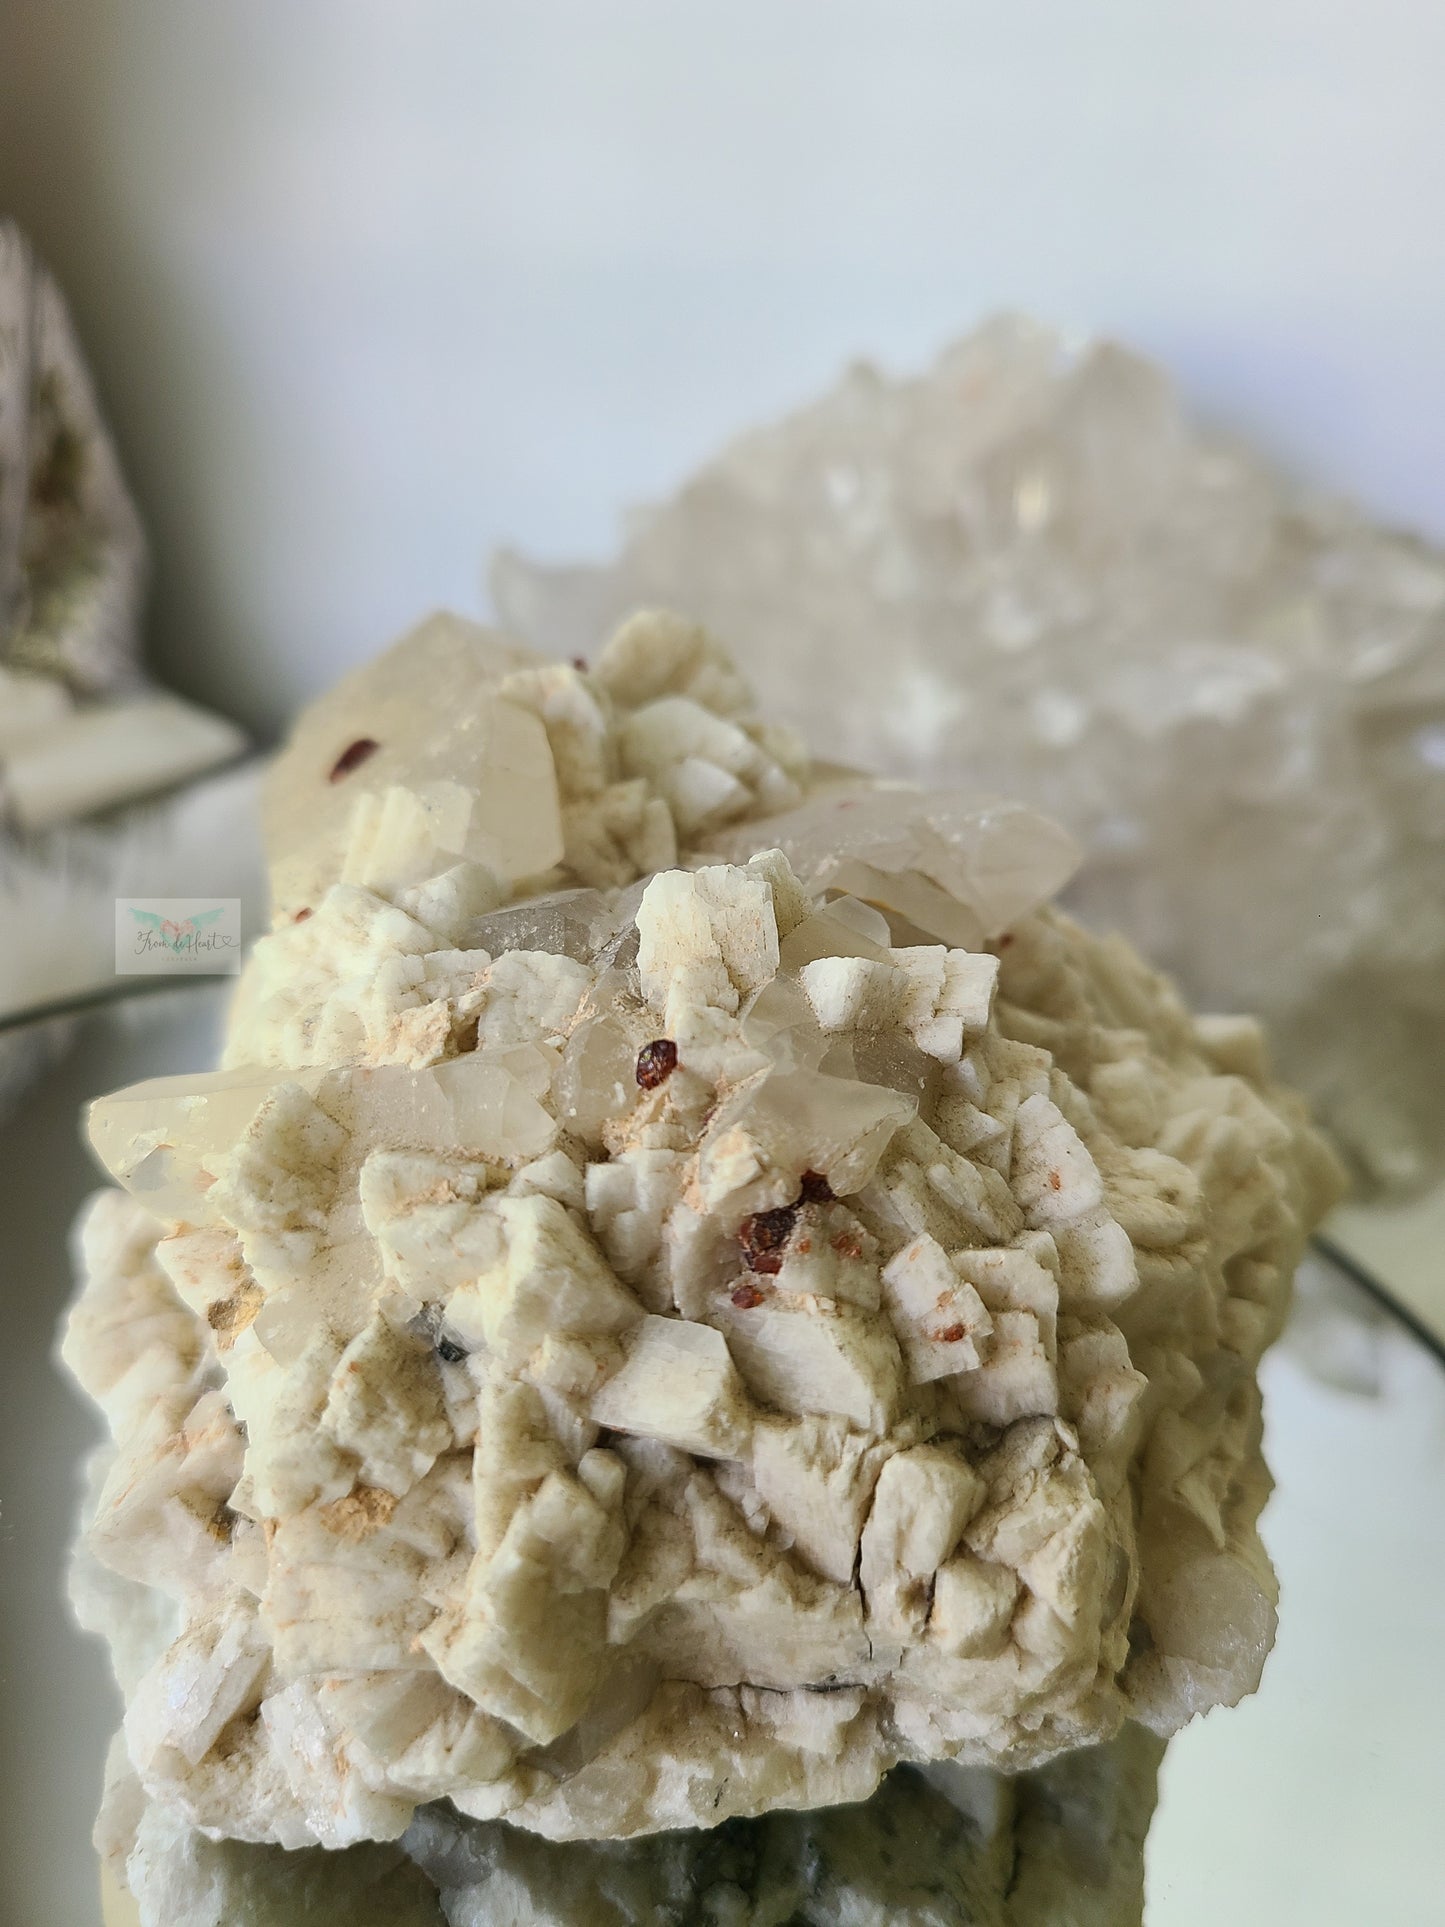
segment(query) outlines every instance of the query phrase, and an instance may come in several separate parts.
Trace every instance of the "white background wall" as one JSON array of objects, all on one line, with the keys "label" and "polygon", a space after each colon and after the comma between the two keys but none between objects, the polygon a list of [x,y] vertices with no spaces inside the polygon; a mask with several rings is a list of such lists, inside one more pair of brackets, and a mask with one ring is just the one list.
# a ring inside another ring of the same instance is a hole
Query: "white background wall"
[{"label": "white background wall", "polygon": [[739,424],[808,395],[860,350],[912,364],[987,310],[1017,304],[1074,327],[1115,329],[1169,361],[1199,402],[1396,517],[1444,531],[1445,266],[1438,235],[1445,170],[1445,11],[1431,0],[1093,0],[724,0],[244,0],[10,0],[0,11],[0,199],[29,222],[70,289],[160,553],[154,652],[166,674],[262,726],[432,603],[483,607],[482,561],[499,539],[561,554],[605,545],[622,504],[665,487]]}]

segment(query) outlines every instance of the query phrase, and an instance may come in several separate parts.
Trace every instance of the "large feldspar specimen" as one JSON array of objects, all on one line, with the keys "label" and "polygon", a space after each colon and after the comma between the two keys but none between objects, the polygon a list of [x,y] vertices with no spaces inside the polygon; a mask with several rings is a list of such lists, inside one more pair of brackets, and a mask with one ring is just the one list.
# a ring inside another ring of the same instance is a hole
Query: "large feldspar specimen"
[{"label": "large feldspar specimen", "polygon": [[587,669],[519,658],[440,617],[312,710],[272,776],[277,917],[239,983],[223,1070],[135,1086],[93,1106],[91,1141],[123,1189],[93,1203],[63,1355],[109,1419],[75,1578],[81,1615],[115,1642],[129,1762],[150,1802],[205,1834],[293,1847],[395,1839],[428,1801],[561,1839],[614,1838],[864,1799],[897,1761],[1023,1769],[1141,1722],[1160,1734],[1253,1688],[1274,1630],[1274,1585],[1254,1524],[1266,1491],[1254,1366],[1280,1324],[1293,1264],[1338,1175],[1296,1101],[1270,1082],[1252,1021],[1198,1017],[1120,940],[1088,936],[1048,903],[1073,861],[1062,833],[1022,808],[874,784],[811,764],[796,739],[759,719],[731,664],[706,634],[673,616],[634,618]]},{"label": "large feldspar specimen", "polygon": [[493,587],[506,626],[565,656],[639,604],[688,607],[729,641],[770,707],[808,719],[828,754],[920,779],[992,786],[1050,812],[1085,843],[1089,859],[1069,899],[1095,928],[1123,930],[1203,1007],[1255,1011],[1267,1022],[1284,1071],[1305,1089],[1369,1183],[1406,1187],[1445,1167],[1445,556],[1289,482],[1239,442],[1194,424],[1159,369],[1109,343],[1072,353],[1047,329],[1005,319],[957,343],[921,378],[891,380],[862,365],[816,403],[736,440],[663,504],[631,516],[624,546],[610,567],[554,570],[499,556]]}]

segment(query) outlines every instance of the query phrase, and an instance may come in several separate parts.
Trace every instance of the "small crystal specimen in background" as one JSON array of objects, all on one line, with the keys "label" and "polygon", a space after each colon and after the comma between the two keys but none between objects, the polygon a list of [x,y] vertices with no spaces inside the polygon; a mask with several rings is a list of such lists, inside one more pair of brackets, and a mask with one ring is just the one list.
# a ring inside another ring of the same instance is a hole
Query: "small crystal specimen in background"
[{"label": "small crystal specimen in background", "polygon": [[614,565],[547,570],[504,552],[492,578],[503,623],[539,645],[569,656],[637,605],[685,606],[730,641],[770,713],[803,717],[833,756],[923,779],[1000,791],[1048,810],[1085,842],[1089,860],[1068,901],[1096,928],[1123,930],[1207,1008],[1250,1010],[1266,1020],[1282,1070],[1307,1091],[1368,1185],[1408,1188],[1432,1176],[1445,1158],[1445,558],[1286,481],[1246,447],[1192,423],[1161,371],[1111,343],[1072,353],[1045,328],[1005,318],[958,342],[921,378],[893,380],[860,365],[823,399],[736,441],[664,504],[636,514]]},{"label": "small crystal specimen in background", "polygon": [[15,223],[0,219],[0,475],[0,665],[59,681],[80,695],[100,694],[134,681],[141,596],[146,570],[145,538],[124,483],[62,295]]},{"label": "small crystal specimen in background", "polygon": [[[146,546],[62,296],[16,224],[0,218],[0,1016],[15,1017],[115,983],[110,926],[116,898],[130,894],[188,895],[196,844],[203,834],[211,846],[194,894],[238,895],[253,874],[252,799],[231,773],[165,807],[97,825],[80,819],[168,791],[241,755],[246,739],[231,722],[144,684],[139,657]],[[71,1036],[71,1026],[56,1021],[0,1035],[0,1109]]]},{"label": "small crystal specimen in background", "polygon": [[146,543],[60,290],[16,224],[0,218],[0,808],[27,830],[43,829],[168,787],[239,755],[246,740],[233,725],[178,698],[144,690],[139,654],[142,600],[147,568]]}]

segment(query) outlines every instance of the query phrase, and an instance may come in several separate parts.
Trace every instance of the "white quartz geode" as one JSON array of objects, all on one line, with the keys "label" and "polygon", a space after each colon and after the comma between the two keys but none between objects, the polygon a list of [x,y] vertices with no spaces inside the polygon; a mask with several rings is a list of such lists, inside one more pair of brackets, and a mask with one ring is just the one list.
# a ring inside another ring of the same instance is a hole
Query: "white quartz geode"
[{"label": "white quartz geode", "polygon": [[1445,1171],[1445,554],[1290,481],[1243,443],[1195,422],[1161,370],[1112,342],[1072,348],[1037,324],[1004,318],[957,342],[921,375],[895,380],[864,364],[807,407],[737,438],[663,503],[631,515],[619,554],[606,567],[544,568],[503,553],[492,582],[504,626],[565,657],[637,605],[683,606],[726,638],[766,702],[809,721],[830,754],[920,780],[993,786],[1048,812],[1082,840],[1088,857],[1068,901],[1094,928],[1122,930],[1203,1008],[1253,1011],[1266,1022],[1282,1071],[1304,1091],[1368,1185],[1408,1188]]},{"label": "white quartz geode", "polygon": [[222,1071],[140,1084],[92,1107],[92,1143],[124,1189],[94,1202],[63,1356],[109,1420],[76,1577],[82,1616],[116,1641],[129,1758],[148,1798],[209,1835],[292,1846],[396,1838],[427,1801],[561,1838],[614,1838],[864,1798],[898,1760],[1023,1768],[1140,1722],[1162,1733],[1253,1688],[1274,1628],[1273,1579],[1253,1526],[1266,1492],[1254,1365],[1280,1325],[1292,1267],[1339,1174],[1297,1102],[1269,1081],[1251,1021],[1194,1017],[1123,942],[1088,935],[1047,904],[1073,863],[1067,838],[1022,808],[875,785],[811,763],[795,738],[760,721],[727,657],[678,617],[639,616],[585,669],[538,661],[453,618],[435,618],[308,713],[270,780],[276,921],[240,980]]}]

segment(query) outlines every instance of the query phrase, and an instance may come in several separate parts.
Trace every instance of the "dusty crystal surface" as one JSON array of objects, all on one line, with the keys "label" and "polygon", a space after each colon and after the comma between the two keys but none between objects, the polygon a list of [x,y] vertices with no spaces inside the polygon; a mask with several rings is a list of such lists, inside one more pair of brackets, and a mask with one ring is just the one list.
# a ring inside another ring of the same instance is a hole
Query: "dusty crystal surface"
[{"label": "dusty crystal surface", "polygon": [[[396,1839],[429,1802],[559,1839],[612,1839],[865,1799],[896,1762],[1019,1770],[1114,1736],[1130,1717],[1160,1734],[1253,1688],[1274,1630],[1274,1581],[1254,1528],[1265,1493],[1255,1363],[1279,1326],[1295,1258],[1339,1177],[1298,1102],[1270,1080],[1252,1021],[1194,1016],[1122,940],[1088,935],[1047,901],[1069,869],[1066,839],[1032,812],[816,770],[798,741],[760,715],[716,642],[676,616],[633,618],[586,669],[511,657],[453,625],[445,703],[406,668],[435,663],[433,623],[308,717],[275,770],[277,917],[239,983],[222,1070],[141,1084],[92,1107],[91,1142],[120,1185],[92,1205],[63,1356],[107,1417],[76,1578],[83,1616],[116,1639],[129,1764],[148,1800],[201,1833],[290,1848]],[[356,789],[333,843],[303,821],[349,783]],[[521,772],[513,808],[477,742]]]},{"label": "dusty crystal surface", "polygon": [[978,784],[1042,807],[1082,839],[1089,859],[1069,900],[1095,928],[1123,930],[1203,1007],[1250,1011],[1265,1019],[1283,1070],[1307,1092],[1367,1183],[1404,1188],[1439,1173],[1445,1154],[1445,557],[1292,483],[1241,443],[1194,423],[1159,369],[1110,343],[1072,351],[1044,327],[1003,319],[956,343],[921,377],[895,380],[860,365],[819,401],[736,440],[664,503],[635,514],[610,566],[545,569],[504,553],[493,571],[497,606],[510,629],[566,655],[639,603],[687,607],[727,638],[770,707],[805,718],[829,755],[932,782]]}]

